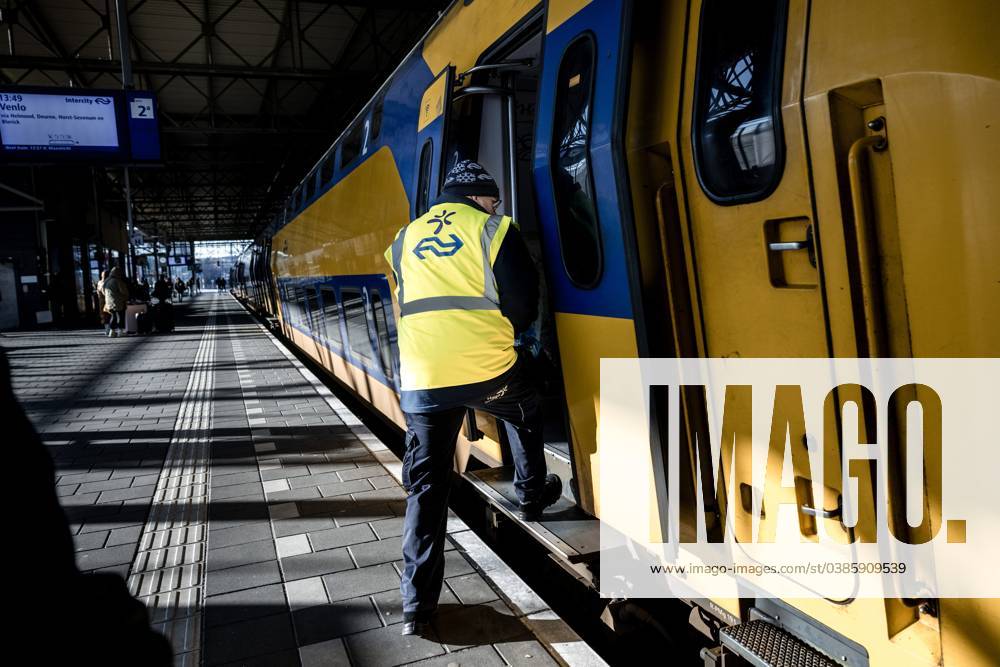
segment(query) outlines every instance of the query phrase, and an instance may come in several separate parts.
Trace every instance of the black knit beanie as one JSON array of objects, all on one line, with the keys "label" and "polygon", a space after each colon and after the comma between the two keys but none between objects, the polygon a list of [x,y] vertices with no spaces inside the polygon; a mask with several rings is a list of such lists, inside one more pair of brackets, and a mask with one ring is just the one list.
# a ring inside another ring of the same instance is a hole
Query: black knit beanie
[{"label": "black knit beanie", "polygon": [[499,190],[496,182],[484,168],[475,161],[464,159],[458,161],[448,173],[442,188],[442,193],[455,195],[478,196],[487,196],[499,198]]}]

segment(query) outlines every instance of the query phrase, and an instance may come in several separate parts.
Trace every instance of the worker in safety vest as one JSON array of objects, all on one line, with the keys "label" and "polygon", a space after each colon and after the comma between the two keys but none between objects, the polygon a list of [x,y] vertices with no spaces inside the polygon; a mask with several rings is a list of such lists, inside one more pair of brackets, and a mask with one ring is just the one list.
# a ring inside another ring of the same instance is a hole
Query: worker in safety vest
[{"label": "worker in safety vest", "polygon": [[468,407],[484,411],[503,421],[514,461],[516,490],[522,520],[537,521],[542,511],[560,498],[563,484],[556,474],[546,474],[539,398],[514,345],[516,335],[530,326],[537,316],[538,278],[528,251],[511,217],[494,214],[500,203],[498,185],[482,166],[472,160],[459,160],[447,175],[440,197],[427,212],[402,229],[384,254],[394,273],[400,316],[398,325],[400,360],[401,402],[408,428],[402,474],[403,485],[408,494],[403,533],[404,569],[401,582],[404,618],[402,634],[423,634],[436,607],[443,580],[447,503],[457,437]]}]

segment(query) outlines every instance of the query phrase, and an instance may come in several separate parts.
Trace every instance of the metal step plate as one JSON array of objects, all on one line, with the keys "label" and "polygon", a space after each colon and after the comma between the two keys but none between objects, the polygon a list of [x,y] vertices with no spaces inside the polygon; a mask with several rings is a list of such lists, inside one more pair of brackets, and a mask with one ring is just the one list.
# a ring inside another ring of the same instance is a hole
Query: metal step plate
[{"label": "metal step plate", "polygon": [[767,621],[759,620],[752,620],[743,624],[722,628],[719,633],[723,647],[739,656],[756,667],[838,667],[839,663],[814,649],[788,632]]},{"label": "metal step plate", "polygon": [[516,516],[518,505],[513,485],[514,470],[512,465],[468,472],[462,475],[488,502],[514,521],[520,524],[551,551],[572,564],[594,560],[599,554],[600,533],[598,520],[579,509],[574,502],[564,496],[554,505],[546,509],[540,522],[524,522]]}]

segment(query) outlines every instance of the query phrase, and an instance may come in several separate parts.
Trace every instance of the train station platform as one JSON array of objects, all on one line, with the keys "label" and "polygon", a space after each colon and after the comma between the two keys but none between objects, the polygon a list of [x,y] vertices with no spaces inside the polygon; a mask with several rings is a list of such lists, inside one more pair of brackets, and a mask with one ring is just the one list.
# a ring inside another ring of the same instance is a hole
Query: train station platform
[{"label": "train station platform", "polygon": [[80,570],[120,572],[133,594],[147,605],[155,628],[170,638],[178,664],[305,665],[596,665],[605,663],[457,515],[449,517],[445,584],[431,637],[401,637],[401,534],[405,500],[398,459],[347,407],[229,294],[208,292],[177,305],[177,329],[172,333],[107,339],[99,329],[11,333],[0,336],[12,367],[15,393],[55,460],[57,490],[71,526]]}]

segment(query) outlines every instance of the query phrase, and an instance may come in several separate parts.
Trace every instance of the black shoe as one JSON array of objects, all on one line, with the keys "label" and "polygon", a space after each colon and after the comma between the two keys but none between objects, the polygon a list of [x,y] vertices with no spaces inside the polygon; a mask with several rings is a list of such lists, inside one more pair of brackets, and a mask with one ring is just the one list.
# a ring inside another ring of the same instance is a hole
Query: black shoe
[{"label": "black shoe", "polygon": [[430,629],[430,620],[436,611],[436,607],[431,610],[424,610],[417,612],[404,612],[403,617],[403,624],[401,634],[405,636],[409,635],[426,636]]},{"label": "black shoe", "polygon": [[562,492],[562,481],[558,475],[551,473],[546,476],[545,484],[539,499],[528,503],[524,503],[520,504],[517,514],[520,519],[524,521],[536,521],[540,520],[544,509],[554,504],[560,499]]},{"label": "black shoe", "polygon": [[429,629],[429,623],[425,621],[420,621],[415,620],[411,621],[403,621],[401,633],[404,636],[410,635],[425,636]]}]

